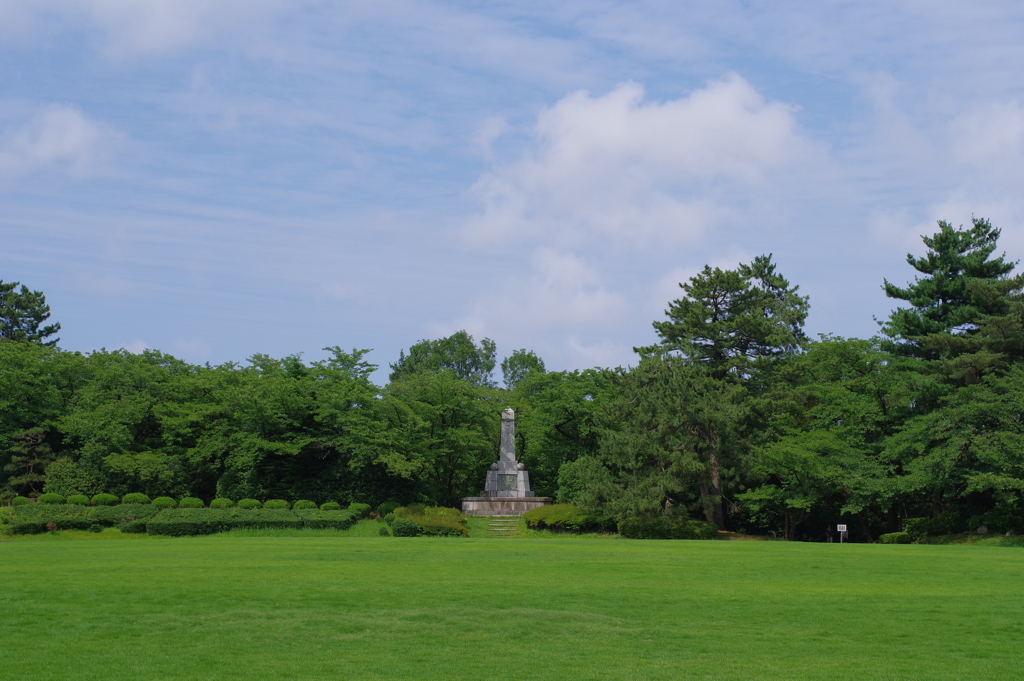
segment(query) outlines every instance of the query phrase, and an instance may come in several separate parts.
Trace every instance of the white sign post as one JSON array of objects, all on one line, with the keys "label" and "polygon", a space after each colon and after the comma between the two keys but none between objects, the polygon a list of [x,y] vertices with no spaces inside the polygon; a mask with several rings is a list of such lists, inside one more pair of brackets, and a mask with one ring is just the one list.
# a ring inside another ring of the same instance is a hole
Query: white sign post
[{"label": "white sign post", "polygon": [[843,524],[837,524],[836,528],[840,535],[840,543],[843,543],[843,539],[847,534],[847,525]]}]

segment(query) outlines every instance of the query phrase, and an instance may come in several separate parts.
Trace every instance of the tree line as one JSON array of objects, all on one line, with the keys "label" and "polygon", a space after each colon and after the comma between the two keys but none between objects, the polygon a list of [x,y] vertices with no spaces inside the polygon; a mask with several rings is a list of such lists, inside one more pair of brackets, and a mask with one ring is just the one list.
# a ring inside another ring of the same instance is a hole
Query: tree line
[{"label": "tree line", "polygon": [[460,497],[477,495],[498,448],[501,410],[510,406],[517,412],[517,453],[530,471],[535,492],[614,520],[663,513],[706,519],[722,529],[779,534],[792,539],[823,539],[825,526],[844,521],[861,540],[901,529],[907,518],[928,518],[936,530],[963,531],[976,525],[1024,530],[1024,293],[1024,277],[996,250],[1000,231],[982,218],[963,229],[940,221],[938,233],[923,238],[926,253],[906,258],[916,277],[904,287],[883,280],[883,290],[899,304],[874,338],[806,337],[803,328],[810,304],[765,255],[731,270],[708,267],[681,285],[681,294],[654,325],[659,343],[638,349],[635,367],[548,372],[537,354],[523,349],[497,363],[495,343],[460,331],[447,338],[420,341],[399,355],[383,388],[373,384],[366,350],[327,349],[330,358],[315,362],[255,355],[244,364],[193,365],[157,351],[72,353],[56,347],[43,294],[0,282],[0,428],[3,495],[142,492],[149,495],[413,503],[458,507]]}]

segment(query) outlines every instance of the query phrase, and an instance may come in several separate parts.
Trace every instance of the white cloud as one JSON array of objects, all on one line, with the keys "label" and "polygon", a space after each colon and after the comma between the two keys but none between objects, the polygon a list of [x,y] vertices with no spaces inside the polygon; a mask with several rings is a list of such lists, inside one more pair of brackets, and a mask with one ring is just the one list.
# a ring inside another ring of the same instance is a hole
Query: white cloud
[{"label": "white cloud", "polygon": [[613,239],[616,246],[626,242],[643,247],[650,244],[694,239],[708,228],[734,216],[735,206],[756,189],[765,190],[773,184],[773,172],[818,160],[814,146],[799,134],[790,105],[767,101],[740,76],[730,75],[682,98],[661,103],[644,101],[644,89],[636,83],[625,83],[604,96],[594,97],[583,91],[572,93],[538,116],[536,131],[537,144],[514,163],[496,166],[476,183],[471,193],[483,203],[483,211],[465,227],[472,239],[486,242],[533,239],[575,245],[586,239]]},{"label": "white cloud", "polygon": [[136,339],[128,343],[122,344],[118,349],[123,349],[132,354],[140,354],[151,348],[151,345],[145,341],[140,339]]},{"label": "white cloud", "polygon": [[48,107],[37,114],[25,125],[0,138],[0,175],[19,175],[50,167],[59,167],[78,177],[88,174],[97,167],[112,144],[120,137],[107,127],[89,120],[75,107],[61,105]]}]

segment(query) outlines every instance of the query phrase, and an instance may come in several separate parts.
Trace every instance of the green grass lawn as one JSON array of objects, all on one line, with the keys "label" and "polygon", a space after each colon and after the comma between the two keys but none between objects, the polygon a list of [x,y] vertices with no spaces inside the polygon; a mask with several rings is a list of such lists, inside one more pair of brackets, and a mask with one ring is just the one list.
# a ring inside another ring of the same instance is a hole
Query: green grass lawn
[{"label": "green grass lawn", "polygon": [[289,536],[247,536],[237,533],[191,538],[144,538],[120,541],[16,541],[0,543],[0,679],[201,679],[473,679],[1002,679],[1019,678],[1024,660],[1024,549],[980,546],[907,546],[557,538],[486,539],[402,538],[293,533]]}]

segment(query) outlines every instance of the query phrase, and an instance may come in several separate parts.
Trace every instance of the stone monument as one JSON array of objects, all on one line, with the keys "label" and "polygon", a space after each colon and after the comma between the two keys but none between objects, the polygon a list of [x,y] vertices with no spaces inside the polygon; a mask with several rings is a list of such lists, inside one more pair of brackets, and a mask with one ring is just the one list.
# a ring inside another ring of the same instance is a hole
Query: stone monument
[{"label": "stone monument", "polygon": [[530,487],[529,476],[523,464],[516,461],[515,452],[514,413],[512,409],[508,408],[502,412],[502,423],[499,453],[499,460],[491,465],[486,477],[485,488],[479,497],[467,497],[462,499],[462,510],[465,515],[520,515],[531,509],[550,503],[552,499],[543,497],[535,497]]}]

